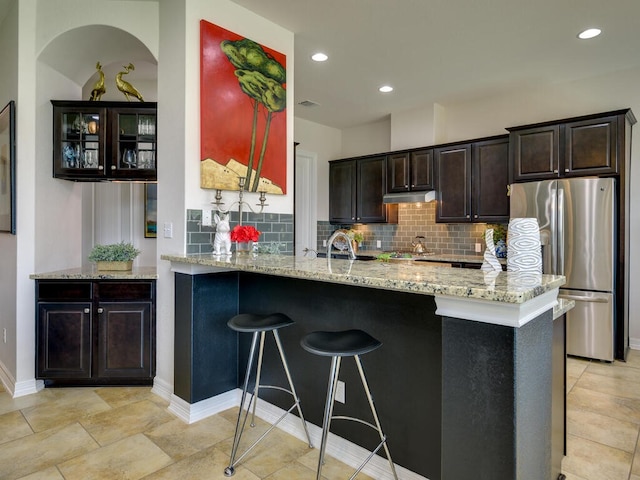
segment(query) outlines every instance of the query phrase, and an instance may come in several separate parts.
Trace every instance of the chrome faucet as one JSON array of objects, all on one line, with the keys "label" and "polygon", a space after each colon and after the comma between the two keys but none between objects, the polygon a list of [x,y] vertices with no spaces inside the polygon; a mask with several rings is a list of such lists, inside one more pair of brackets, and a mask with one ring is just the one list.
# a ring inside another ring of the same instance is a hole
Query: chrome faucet
[{"label": "chrome faucet", "polygon": [[348,247],[349,257],[351,260],[355,260],[357,258],[353,247],[351,238],[343,231],[337,230],[330,236],[327,242],[328,246],[327,253],[327,258],[330,259],[331,257],[331,250],[333,243],[338,237],[342,237],[345,240]]}]

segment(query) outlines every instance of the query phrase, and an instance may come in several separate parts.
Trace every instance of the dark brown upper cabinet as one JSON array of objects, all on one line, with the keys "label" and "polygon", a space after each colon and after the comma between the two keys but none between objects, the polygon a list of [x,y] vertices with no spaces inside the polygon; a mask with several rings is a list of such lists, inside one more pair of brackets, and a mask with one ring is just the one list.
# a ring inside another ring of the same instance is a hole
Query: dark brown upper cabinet
[{"label": "dark brown upper cabinet", "polygon": [[386,223],[397,222],[397,205],[383,205],[383,197],[386,187],[386,156],[372,156],[334,161],[330,162],[329,189],[329,219],[332,224],[373,223]]},{"label": "dark brown upper cabinet", "polygon": [[433,165],[433,149],[423,149],[419,150],[394,153],[387,155],[387,193],[399,193],[411,191],[426,191],[434,189]]},{"label": "dark brown upper cabinet", "polygon": [[435,161],[437,196],[436,221],[442,223],[495,222],[507,222],[509,215],[509,200],[507,194],[508,178],[509,140],[506,135],[467,143],[435,148]]},{"label": "dark brown upper cabinet", "polygon": [[512,181],[516,182],[567,177],[598,176],[619,175],[621,170],[619,151],[623,152],[625,147],[624,142],[626,129],[635,122],[632,112],[629,109],[519,127],[510,128],[511,155],[510,164]]},{"label": "dark brown upper cabinet", "polygon": [[66,101],[52,100],[53,110],[53,177],[77,181],[103,181],[107,180],[132,181],[153,181],[157,180],[156,147],[157,143],[156,124],[157,103],[153,102],[142,102],[136,103],[122,102]]}]

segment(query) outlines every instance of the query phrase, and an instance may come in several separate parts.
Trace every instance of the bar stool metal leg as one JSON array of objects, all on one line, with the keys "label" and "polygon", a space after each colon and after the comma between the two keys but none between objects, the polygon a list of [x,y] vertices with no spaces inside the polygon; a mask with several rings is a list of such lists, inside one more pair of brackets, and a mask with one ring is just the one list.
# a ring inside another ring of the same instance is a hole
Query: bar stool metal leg
[{"label": "bar stool metal leg", "polygon": [[351,478],[351,480],[361,471],[364,466],[383,445],[394,479],[398,479],[394,463],[393,463],[389,449],[386,440],[386,436],[383,432],[374,404],[373,399],[361,362],[359,354],[354,356],[354,357],[368,401],[375,423],[375,428],[379,434],[381,442],[378,446],[358,469]]},{"label": "bar stool metal leg", "polygon": [[335,356],[332,359],[330,373],[328,383],[324,417],[323,422],[321,443],[318,463],[316,480],[321,480],[321,475],[324,459],[330,426],[333,415],[333,409],[337,384],[341,361],[341,357]]},{"label": "bar stool metal leg", "polygon": [[[300,405],[300,400],[295,389],[277,330],[272,330],[282,364],[287,378],[290,390],[279,386],[269,385],[260,385],[264,347],[265,331],[253,333],[252,341],[239,410],[231,455],[228,467],[224,471],[225,476],[230,477],[236,472],[234,467],[296,407],[310,448],[313,448],[310,436]],[[252,414],[251,427],[255,427],[255,415],[258,396],[260,388],[276,389],[291,394],[294,400],[293,405],[262,434],[243,454],[236,458],[237,452],[250,410]],[[260,333],[260,343],[258,353],[255,384],[243,418],[243,409],[245,404],[253,362],[255,356],[259,333]]]}]

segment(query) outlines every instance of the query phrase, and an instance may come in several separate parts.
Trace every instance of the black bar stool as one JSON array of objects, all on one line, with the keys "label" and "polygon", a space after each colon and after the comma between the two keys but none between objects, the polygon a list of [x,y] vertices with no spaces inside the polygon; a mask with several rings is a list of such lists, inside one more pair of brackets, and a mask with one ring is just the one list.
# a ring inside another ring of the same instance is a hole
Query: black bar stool
[{"label": "black bar stool", "polygon": [[[320,331],[309,333],[301,340],[301,344],[304,349],[313,354],[332,357],[323,422],[323,428],[316,479],[320,480],[329,430],[332,420],[349,420],[364,424],[377,431],[381,441],[349,479],[353,480],[380,448],[384,448],[394,479],[398,479],[394,464],[389,451],[386,437],[383,433],[361,362],[360,355],[373,351],[381,346],[381,342],[362,330],[348,330],[335,332]],[[374,419],[375,425],[358,418],[347,416],[333,416],[333,408],[342,357],[354,357],[369,404]]]},{"label": "black bar stool", "polygon": [[[228,321],[228,326],[232,329],[239,332],[249,332],[253,334],[239,411],[236,426],[233,445],[229,465],[224,471],[225,476],[230,477],[235,473],[235,466],[296,407],[310,447],[312,447],[310,436],[300,406],[300,400],[296,393],[278,333],[278,329],[294,324],[293,320],[281,313],[276,313],[270,315],[240,314],[233,317]],[[258,395],[260,389],[273,389],[283,391],[291,395],[294,400],[293,405],[263,434],[241,455],[236,460],[236,455],[249,412],[252,408],[252,419],[250,425],[255,426],[255,414]],[[272,332],[289,385],[290,390],[279,386],[267,385],[260,385],[260,380],[265,338],[265,334],[270,331]],[[250,376],[254,361],[255,353],[258,342],[260,338],[255,382],[250,401],[248,405],[241,425],[241,420],[247,394]]]}]

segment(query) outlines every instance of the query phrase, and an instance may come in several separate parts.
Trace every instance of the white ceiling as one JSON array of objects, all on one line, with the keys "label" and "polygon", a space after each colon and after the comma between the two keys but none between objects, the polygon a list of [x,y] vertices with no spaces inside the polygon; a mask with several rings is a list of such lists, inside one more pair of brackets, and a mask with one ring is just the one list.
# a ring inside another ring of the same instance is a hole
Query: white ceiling
[{"label": "white ceiling", "polygon": [[[232,0],[238,4],[295,33],[295,116],[325,125],[343,128],[379,120],[393,113],[438,103],[444,105],[467,101],[501,92],[569,81],[636,67],[640,64],[640,0],[286,0]],[[603,30],[602,36],[585,41],[576,38],[581,30],[595,25]],[[313,62],[308,57],[319,49],[328,54],[329,60],[321,64]],[[393,84],[395,91],[384,96],[376,90],[383,84]],[[315,102],[320,106],[304,107],[297,104],[305,99]]]}]

